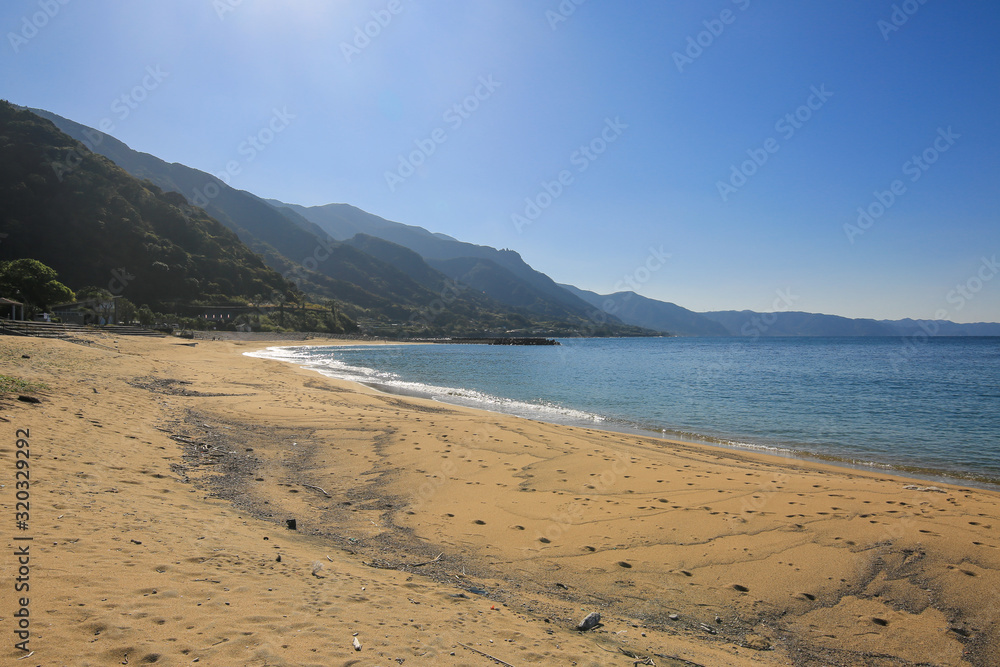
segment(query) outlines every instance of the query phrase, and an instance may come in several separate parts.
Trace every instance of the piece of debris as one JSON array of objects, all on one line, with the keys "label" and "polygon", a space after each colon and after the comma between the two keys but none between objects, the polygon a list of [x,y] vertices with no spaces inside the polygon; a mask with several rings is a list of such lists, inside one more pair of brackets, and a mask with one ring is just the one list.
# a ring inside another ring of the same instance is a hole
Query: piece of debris
[{"label": "piece of debris", "polygon": [[910,485],[904,485],[904,490],[910,490],[922,492],[928,492],[947,493],[947,491],[935,486],[931,486],[923,487],[916,485],[908,484]]},{"label": "piece of debris", "polygon": [[24,354],[20,357],[23,359],[29,359],[31,358],[30,355]]},{"label": "piece of debris", "polygon": [[296,519],[287,519],[286,522],[286,527],[290,530],[296,530],[297,528],[297,524]]},{"label": "piece of debris", "polygon": [[411,564],[407,566],[411,567],[418,567],[422,566],[439,561],[443,555],[443,552],[441,552],[433,559],[427,561]]},{"label": "piece of debris", "polygon": [[314,485],[304,484],[300,484],[304,487],[320,491],[322,493],[327,497],[332,497],[330,494],[320,487]]},{"label": "piece of debris", "polygon": [[312,571],[312,576],[319,578],[325,578],[325,575],[321,575],[320,573],[323,568],[323,564],[319,561],[313,562]]},{"label": "piece of debris", "polygon": [[23,402],[37,404],[41,402],[38,398],[32,396],[22,395],[18,395],[17,400]]},{"label": "piece of debris", "polygon": [[702,629],[707,632],[714,635],[718,633],[717,632],[716,630],[710,626],[703,623],[702,623],[700,624],[699,624]]},{"label": "piece of debris", "polygon": [[467,649],[492,660],[499,664],[503,665],[507,667],[515,667],[509,663],[502,660],[494,656],[460,642],[455,642],[459,645]]},{"label": "piece of debris", "polygon": [[590,612],[575,628],[580,631],[587,631],[601,625],[601,616],[599,612]]},{"label": "piece of debris", "polygon": [[655,667],[655,663],[651,657],[642,655],[630,650],[620,647],[618,648],[620,652],[633,660],[633,667],[637,667],[640,665],[650,665]]},{"label": "piece of debris", "polygon": [[360,651],[362,650],[362,646],[360,642],[356,636],[355,636],[352,641],[353,646],[355,651]]},{"label": "piece of debris", "polygon": [[679,615],[675,613],[668,614],[668,618],[673,621],[675,621],[679,620]]}]

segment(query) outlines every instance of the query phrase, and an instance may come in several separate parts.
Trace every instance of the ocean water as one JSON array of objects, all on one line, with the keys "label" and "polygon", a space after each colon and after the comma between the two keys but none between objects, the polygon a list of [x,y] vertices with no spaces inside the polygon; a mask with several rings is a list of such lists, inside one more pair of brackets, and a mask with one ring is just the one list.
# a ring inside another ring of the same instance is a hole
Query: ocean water
[{"label": "ocean water", "polygon": [[561,339],[560,347],[448,345],[272,348],[260,355],[305,365],[329,376],[361,382],[388,391],[405,393],[552,422],[641,432],[668,438],[711,443],[893,471],[933,479],[942,477],[1000,485],[1000,338],[635,338],[626,339]]}]

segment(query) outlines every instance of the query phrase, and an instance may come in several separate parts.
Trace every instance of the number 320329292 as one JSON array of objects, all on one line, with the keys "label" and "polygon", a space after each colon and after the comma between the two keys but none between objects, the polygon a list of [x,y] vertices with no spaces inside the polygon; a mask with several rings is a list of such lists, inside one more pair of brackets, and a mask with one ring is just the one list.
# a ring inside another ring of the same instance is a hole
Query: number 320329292
[{"label": "number 320329292", "polygon": [[30,447],[28,439],[30,435],[28,429],[18,429],[16,433],[17,436],[15,458],[16,500],[16,510],[15,519],[20,530],[27,530],[27,523],[29,519],[30,475],[29,476]]}]

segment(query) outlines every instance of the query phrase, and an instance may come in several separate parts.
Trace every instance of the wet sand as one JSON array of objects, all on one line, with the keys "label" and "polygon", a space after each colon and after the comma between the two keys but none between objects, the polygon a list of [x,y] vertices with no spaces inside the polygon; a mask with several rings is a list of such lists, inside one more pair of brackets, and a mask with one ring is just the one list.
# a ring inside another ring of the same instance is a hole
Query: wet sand
[{"label": "wet sand", "polygon": [[[91,346],[39,339],[0,338],[0,372],[49,384],[35,405],[4,398],[1,449],[6,554],[0,561],[0,612],[4,662],[25,655],[15,648],[14,478],[16,429],[30,429],[31,503],[31,556],[29,657],[18,665],[192,664],[227,665],[490,665],[490,655],[513,665],[632,665],[649,657],[658,665],[1000,665],[1000,494],[746,452],[549,424],[382,393],[280,362],[242,356],[264,342],[93,337]],[[601,612],[603,625],[583,634],[571,628],[591,611]]]}]

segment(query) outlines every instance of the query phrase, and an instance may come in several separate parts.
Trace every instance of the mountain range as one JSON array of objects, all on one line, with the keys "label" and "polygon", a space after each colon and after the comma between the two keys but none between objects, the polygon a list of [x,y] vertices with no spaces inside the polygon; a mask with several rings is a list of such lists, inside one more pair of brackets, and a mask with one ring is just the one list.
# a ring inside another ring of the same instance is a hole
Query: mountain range
[{"label": "mountain range", "polygon": [[[809,336],[1000,335],[1000,323],[960,324],[943,321],[908,320],[884,321],[799,312],[718,311],[701,313],[627,291],[604,295],[557,283],[525,262],[517,252],[469,243],[419,227],[390,221],[345,203],[309,207],[264,198],[233,188],[211,174],[133,150],[116,138],[44,110],[30,109],[67,135],[66,140],[54,140],[48,157],[55,171],[68,168],[71,154],[89,156],[83,162],[89,166],[95,153],[105,157],[137,180],[142,187],[186,211],[186,216],[209,220],[232,233],[284,282],[282,289],[300,290],[314,300],[332,300],[370,332],[397,335],[470,335],[514,332],[555,335]],[[4,229],[18,220],[4,216]],[[2,255],[11,250],[5,241]]]},{"label": "mountain range", "polygon": [[[414,227],[393,223],[347,205],[307,208],[262,199],[248,192],[237,190],[211,174],[136,151],[111,136],[44,110],[30,109],[89,150],[106,157],[138,179],[169,192],[178,193],[232,231],[269,266],[315,299],[335,300],[341,309],[372,332],[394,335],[469,335],[521,333],[572,335],[591,325],[590,305],[557,287],[551,279],[528,266],[516,253],[467,244]],[[459,248],[455,251],[435,254],[429,260],[405,245],[394,243],[392,238],[418,239],[422,236]],[[599,335],[647,335],[654,333],[612,318],[599,327]],[[378,233],[385,230],[407,232],[383,238]],[[476,262],[446,261],[467,259],[467,252]]]}]

